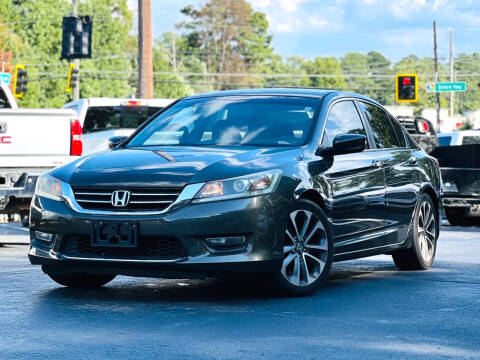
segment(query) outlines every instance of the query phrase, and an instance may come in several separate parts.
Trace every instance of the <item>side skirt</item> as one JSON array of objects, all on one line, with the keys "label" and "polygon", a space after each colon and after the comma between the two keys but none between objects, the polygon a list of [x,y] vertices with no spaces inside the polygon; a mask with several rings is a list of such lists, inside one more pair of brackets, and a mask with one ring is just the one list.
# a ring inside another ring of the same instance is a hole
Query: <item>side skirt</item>
[{"label": "side skirt", "polygon": [[336,254],[335,253],[333,261],[336,262],[343,261],[372,256],[384,254],[390,254],[396,250],[408,247],[408,240],[400,243],[387,245],[373,248],[357,250],[355,251]]}]

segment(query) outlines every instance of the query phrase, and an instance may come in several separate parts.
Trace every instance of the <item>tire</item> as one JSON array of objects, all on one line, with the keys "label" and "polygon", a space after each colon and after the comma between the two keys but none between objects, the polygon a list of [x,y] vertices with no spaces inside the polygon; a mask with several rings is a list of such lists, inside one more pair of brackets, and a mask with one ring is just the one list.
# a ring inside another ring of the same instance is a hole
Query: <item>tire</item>
[{"label": "tire", "polygon": [[478,225],[478,218],[471,218],[466,216],[466,209],[462,208],[445,208],[445,214],[451,226],[473,226]]},{"label": "tire", "polygon": [[114,279],[117,275],[102,275],[80,274],[75,274],[63,275],[47,273],[50,278],[59,284],[67,287],[76,288],[80,288],[89,289],[98,288],[108,283]]},{"label": "tire", "polygon": [[401,270],[426,270],[431,267],[435,258],[438,234],[438,228],[437,223],[438,219],[433,202],[429,195],[423,194],[420,200],[419,205],[415,211],[414,220],[414,228],[412,236],[412,244],[410,248],[396,251],[392,255],[394,261],[397,267]]},{"label": "tire", "polygon": [[288,296],[307,296],[316,291],[326,280],[330,271],[333,258],[333,239],[329,222],[322,209],[312,201],[301,199],[290,209],[286,223],[282,266],[274,275],[274,284],[281,293]]},{"label": "tire", "polygon": [[29,227],[29,214],[28,212],[26,213],[21,213],[20,216],[21,223],[23,227]]}]

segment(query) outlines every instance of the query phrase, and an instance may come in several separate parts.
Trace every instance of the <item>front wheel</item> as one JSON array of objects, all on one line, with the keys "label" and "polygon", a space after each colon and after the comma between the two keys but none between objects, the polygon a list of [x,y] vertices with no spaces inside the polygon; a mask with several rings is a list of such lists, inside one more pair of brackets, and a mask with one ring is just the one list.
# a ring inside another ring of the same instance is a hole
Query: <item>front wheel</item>
[{"label": "front wheel", "polygon": [[418,207],[415,212],[414,221],[414,226],[412,238],[412,244],[411,248],[399,250],[392,254],[393,259],[397,267],[402,270],[426,270],[432,266],[436,252],[437,240],[437,218],[434,204],[431,198],[427,194],[423,194]]},{"label": "front wheel", "polygon": [[48,273],[47,275],[53,280],[59,284],[67,287],[78,288],[83,288],[87,289],[98,288],[108,283],[114,279],[117,275],[105,275],[101,274],[97,275],[87,274],[72,274],[66,275],[52,274]]},{"label": "front wheel", "polygon": [[302,296],[309,295],[317,289],[325,282],[330,271],[333,257],[333,249],[332,236],[329,223],[322,209],[317,205],[311,201],[302,199],[297,202],[288,215],[287,224],[285,232],[283,251],[283,259],[281,268],[275,275],[274,279],[277,286],[283,293],[292,296]]}]

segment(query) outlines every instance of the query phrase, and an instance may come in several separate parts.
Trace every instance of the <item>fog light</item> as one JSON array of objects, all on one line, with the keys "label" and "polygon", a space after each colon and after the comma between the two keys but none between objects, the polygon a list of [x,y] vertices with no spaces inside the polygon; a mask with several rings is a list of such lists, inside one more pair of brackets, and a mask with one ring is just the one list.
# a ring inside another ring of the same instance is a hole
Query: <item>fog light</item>
[{"label": "fog light", "polygon": [[206,238],[207,242],[214,247],[219,246],[227,246],[238,245],[242,245],[246,244],[246,237],[244,236],[235,236],[231,237],[224,237]]},{"label": "fog light", "polygon": [[49,242],[50,242],[53,240],[54,236],[54,234],[47,233],[38,231],[35,231],[35,238],[38,240]]}]

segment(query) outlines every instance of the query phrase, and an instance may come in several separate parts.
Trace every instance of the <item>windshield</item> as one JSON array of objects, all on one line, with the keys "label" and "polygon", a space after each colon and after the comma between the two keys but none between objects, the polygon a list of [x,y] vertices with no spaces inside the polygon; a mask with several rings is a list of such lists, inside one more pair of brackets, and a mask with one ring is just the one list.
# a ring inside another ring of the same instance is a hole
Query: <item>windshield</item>
[{"label": "windshield", "polygon": [[305,144],[313,125],[316,112],[319,106],[319,99],[295,97],[265,96],[259,96],[237,97],[220,97],[182,100],[162,113],[137,134],[129,143],[129,147],[176,145],[184,146],[219,145],[238,146],[242,145],[257,146],[297,146]]}]

